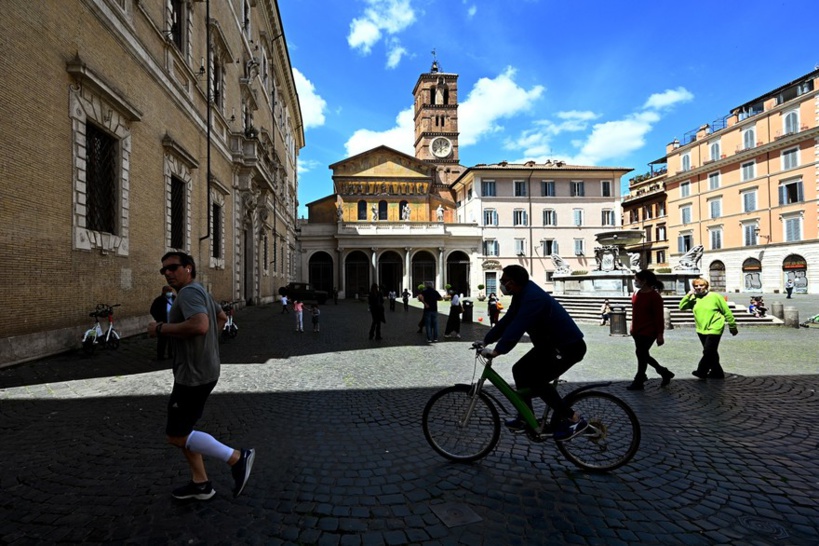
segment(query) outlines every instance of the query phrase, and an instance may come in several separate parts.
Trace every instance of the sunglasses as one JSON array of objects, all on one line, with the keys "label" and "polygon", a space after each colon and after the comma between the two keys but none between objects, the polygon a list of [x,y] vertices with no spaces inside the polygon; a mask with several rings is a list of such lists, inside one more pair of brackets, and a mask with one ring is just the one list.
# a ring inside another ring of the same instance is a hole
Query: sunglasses
[{"label": "sunglasses", "polygon": [[179,268],[184,266],[181,264],[171,264],[167,266],[163,266],[160,270],[160,274],[165,275],[166,271],[174,272]]}]

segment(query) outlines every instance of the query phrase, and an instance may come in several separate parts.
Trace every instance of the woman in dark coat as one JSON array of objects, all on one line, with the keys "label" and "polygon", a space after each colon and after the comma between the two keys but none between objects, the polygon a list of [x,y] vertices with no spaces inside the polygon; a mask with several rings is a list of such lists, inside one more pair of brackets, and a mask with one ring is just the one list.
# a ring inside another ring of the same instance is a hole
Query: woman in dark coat
[{"label": "woman in dark coat", "polygon": [[381,323],[385,321],[385,316],[383,300],[383,296],[380,291],[377,284],[373,283],[368,296],[369,309],[372,317],[372,321],[369,333],[369,339],[381,340]]}]

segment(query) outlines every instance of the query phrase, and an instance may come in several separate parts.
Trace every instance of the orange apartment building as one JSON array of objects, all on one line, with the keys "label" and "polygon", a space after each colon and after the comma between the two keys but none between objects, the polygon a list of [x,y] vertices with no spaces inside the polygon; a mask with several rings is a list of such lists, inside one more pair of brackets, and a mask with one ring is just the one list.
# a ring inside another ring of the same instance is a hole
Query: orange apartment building
[{"label": "orange apartment building", "polygon": [[641,243],[627,247],[628,252],[640,254],[640,263],[643,268],[653,269],[668,267],[669,245],[667,222],[668,224],[665,184],[667,173],[665,158],[652,162],[650,172],[633,177],[629,183],[629,193],[622,199],[622,224],[625,229],[644,231],[644,238]]},{"label": "orange apartment building", "polygon": [[648,188],[638,196],[638,188],[625,200],[629,205],[657,203],[661,200],[663,183],[667,200],[665,221],[669,246],[668,262],[673,265],[681,255],[697,245],[705,247],[701,268],[718,292],[782,292],[787,278],[794,281],[797,293],[813,292],[818,283],[819,244],[817,194],[817,155],[819,151],[819,93],[817,89],[818,69],[799,78],[732,109],[728,115],[687,134],[682,141],[675,140],[667,146],[667,173],[644,181]]}]

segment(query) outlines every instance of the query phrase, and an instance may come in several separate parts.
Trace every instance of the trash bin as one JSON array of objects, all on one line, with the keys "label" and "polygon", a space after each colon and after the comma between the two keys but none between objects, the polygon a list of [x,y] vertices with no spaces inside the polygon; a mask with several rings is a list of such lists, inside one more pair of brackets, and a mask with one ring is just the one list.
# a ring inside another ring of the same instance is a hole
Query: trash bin
[{"label": "trash bin", "polygon": [[473,311],[474,305],[472,301],[468,300],[462,300],[462,304],[464,309],[461,319],[463,323],[473,323]]},{"label": "trash bin", "polygon": [[626,313],[625,307],[617,307],[612,309],[610,316],[610,335],[614,335],[627,336]]}]

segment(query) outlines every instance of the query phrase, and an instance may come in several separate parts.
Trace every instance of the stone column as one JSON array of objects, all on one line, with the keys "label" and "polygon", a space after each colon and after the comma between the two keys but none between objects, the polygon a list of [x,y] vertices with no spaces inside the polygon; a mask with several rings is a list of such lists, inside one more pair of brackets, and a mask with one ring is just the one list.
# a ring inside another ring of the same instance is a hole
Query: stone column
[{"label": "stone column", "polygon": [[444,252],[445,248],[439,246],[438,251],[439,251],[438,260],[438,264],[436,278],[436,289],[440,289],[443,288],[444,283],[443,283],[444,261]]},{"label": "stone column", "polygon": [[408,289],[412,293],[415,291],[411,285],[412,280],[411,269],[411,257],[412,247],[405,247],[405,260],[404,283],[404,288]]}]

